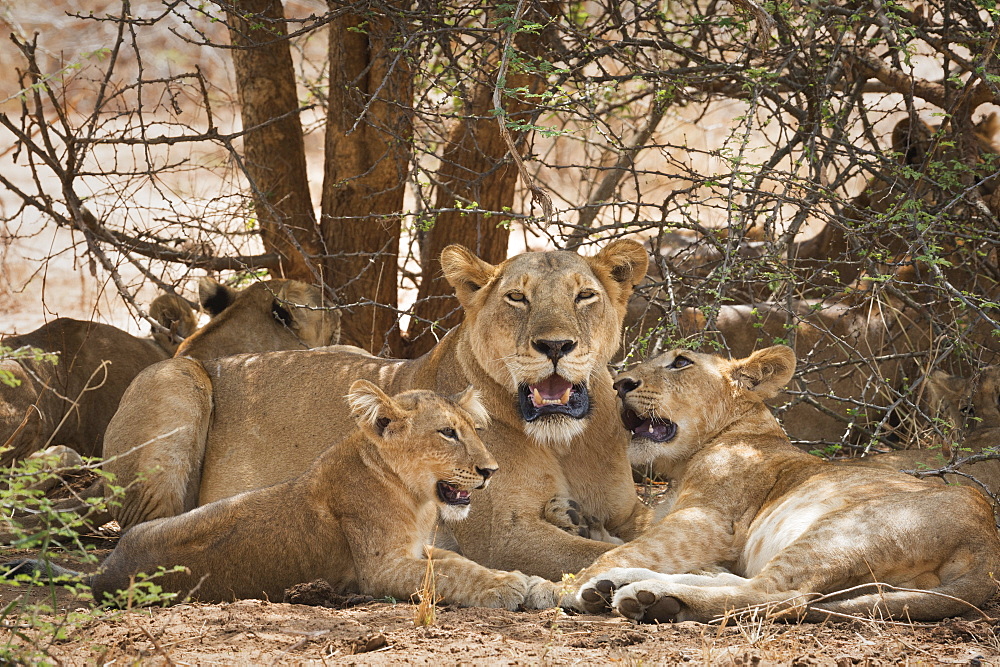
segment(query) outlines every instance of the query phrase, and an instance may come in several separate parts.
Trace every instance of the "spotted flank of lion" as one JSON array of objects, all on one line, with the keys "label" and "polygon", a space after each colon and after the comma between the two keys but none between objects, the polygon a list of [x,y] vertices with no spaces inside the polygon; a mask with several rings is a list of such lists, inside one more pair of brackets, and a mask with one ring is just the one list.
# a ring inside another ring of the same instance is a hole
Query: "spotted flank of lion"
[{"label": "spotted flank of lion", "polygon": [[[498,466],[478,435],[489,419],[473,388],[450,398],[425,390],[409,391],[390,397],[371,382],[355,381],[347,398],[356,426],[351,436],[322,454],[304,474],[287,482],[214,502],[182,515],[145,523],[129,530],[90,580],[96,599],[128,586],[136,574],[179,565],[186,569],[156,578],[164,590],[204,601],[224,601],[242,598],[281,599],[286,587],[323,578],[338,591],[409,600],[421,588],[429,556],[434,562],[436,594],[452,604],[514,609],[523,604],[532,585],[542,580],[519,573],[491,570],[457,554],[428,546],[439,512],[456,522],[464,518],[475,503],[474,497],[490,483]],[[45,569],[45,565],[32,561],[9,564],[8,570]]]},{"label": "spotted flank of lion", "polygon": [[633,434],[630,453],[635,464],[657,457],[668,461],[674,485],[660,521],[638,539],[609,551],[576,577],[579,587],[562,596],[562,605],[592,612],[612,609],[630,618],[647,621],[710,621],[732,611],[757,606],[760,612],[790,619],[818,620],[847,616],[934,620],[966,612],[990,599],[998,589],[992,575],[1000,570],[1000,544],[990,504],[972,488],[935,485],[892,470],[832,464],[794,448],[764,402],[775,395],[792,377],[796,359],[790,347],[774,346],[735,360],[677,349],[642,363],[617,378],[616,385],[623,402],[623,420]]}]

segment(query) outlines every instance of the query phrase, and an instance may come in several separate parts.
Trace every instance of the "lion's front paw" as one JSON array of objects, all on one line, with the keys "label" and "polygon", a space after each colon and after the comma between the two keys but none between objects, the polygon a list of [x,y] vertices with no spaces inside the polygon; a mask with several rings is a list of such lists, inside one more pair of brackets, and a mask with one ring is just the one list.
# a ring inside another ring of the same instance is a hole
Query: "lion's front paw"
[{"label": "lion's front paw", "polygon": [[523,605],[526,609],[546,609],[558,606],[564,584],[556,582],[532,575],[529,579],[529,589]]},{"label": "lion's front paw", "polygon": [[547,502],[543,512],[543,518],[548,522],[567,532],[589,539],[617,544],[624,544],[622,540],[610,534],[598,518],[585,514],[579,504],[574,499],[563,497],[556,497]]},{"label": "lion's front paw", "polygon": [[642,581],[620,588],[613,598],[613,608],[621,615],[640,622],[655,623],[673,622],[679,620],[684,607],[681,600],[668,592],[667,587],[661,581]]},{"label": "lion's front paw", "polygon": [[569,533],[588,538],[590,537],[590,531],[580,506],[574,499],[563,497],[555,497],[547,502],[543,512],[543,518],[550,523]]},{"label": "lion's front paw", "polygon": [[513,611],[518,609],[525,602],[531,587],[532,579],[518,571],[501,573],[491,587],[482,591],[472,603],[475,606],[480,606],[505,609]]},{"label": "lion's front paw", "polygon": [[575,606],[581,610],[591,613],[606,613],[612,609],[612,599],[616,590],[634,582],[642,581],[660,576],[658,573],[644,568],[612,568],[593,578],[582,586],[577,596]]}]

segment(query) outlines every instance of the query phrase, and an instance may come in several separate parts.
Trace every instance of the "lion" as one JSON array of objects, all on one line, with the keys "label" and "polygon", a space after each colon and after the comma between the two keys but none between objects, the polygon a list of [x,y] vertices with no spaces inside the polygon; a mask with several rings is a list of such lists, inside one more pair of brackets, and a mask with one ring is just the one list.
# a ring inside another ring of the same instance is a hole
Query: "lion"
[{"label": "lion", "polygon": [[173,354],[177,347],[177,339],[190,335],[197,327],[194,311],[184,298],[163,293],[150,304],[150,314],[169,334],[155,332],[152,338],[139,338],[108,324],[64,318],[58,318],[29,333],[4,337],[0,344],[13,350],[27,347],[58,355],[57,362],[29,358],[0,360],[0,369],[7,371],[18,381],[16,388],[0,384],[0,449],[0,465],[6,466],[46,447],[54,441],[70,447],[83,456],[99,456],[104,432],[128,384],[144,368]]},{"label": "lion", "polygon": [[179,346],[175,355],[198,359],[212,359],[235,354],[310,348],[337,344],[340,334],[340,312],[324,303],[322,288],[298,281],[276,279],[255,283],[241,290],[221,284],[211,278],[202,278],[199,282],[199,300],[203,308],[212,318],[205,326],[189,337]]},{"label": "lion", "polygon": [[[929,447],[866,455],[857,459],[846,459],[844,463],[882,467],[897,470],[918,472],[950,468],[955,472],[925,478],[940,483],[966,485],[983,492],[995,503],[1000,492],[1000,459],[976,460],[981,455],[989,453],[1000,446],[1000,366],[991,366],[982,370],[977,377],[966,378],[935,370],[924,383],[930,412],[943,424],[946,437],[940,442]],[[972,462],[961,463],[971,458]]]},{"label": "lion", "polygon": [[610,242],[592,258],[565,251],[528,252],[492,266],[461,246],[447,246],[440,257],[443,270],[464,309],[465,318],[428,353],[414,360],[383,359],[349,346],[237,356],[205,362],[177,357],[147,369],[131,385],[106,434],[104,454],[126,492],[116,517],[123,528],[183,512],[244,491],[281,482],[302,472],[330,442],[331,434],[346,433],[350,417],[343,396],[353,379],[369,379],[390,393],[422,388],[451,394],[472,383],[495,421],[484,441],[505,471],[453,532],[463,554],[488,567],[554,578],[587,565],[613,544],[574,535],[545,519],[546,508],[554,497],[571,498],[610,535],[621,540],[633,539],[645,527],[649,513],[634,493],[627,454],[628,437],[618,418],[608,363],[620,345],[622,319],[629,296],[646,271],[647,256],[641,244],[623,239]]},{"label": "lion", "polygon": [[[60,319],[30,334],[6,339],[4,345],[29,345],[60,353],[60,363],[54,366],[40,362],[6,363],[23,383],[15,389],[4,388],[4,399],[0,404],[0,435],[14,448],[1,458],[5,465],[47,445],[52,439],[70,446],[86,457],[101,454],[105,431],[130,383],[145,368],[174,355],[207,360],[236,353],[305,348],[335,344],[339,338],[340,312],[322,307],[322,289],[295,280],[273,280],[258,282],[241,290],[225,286],[207,277],[199,281],[199,303],[212,319],[197,331],[194,311],[183,297],[162,294],[150,305],[150,312],[170,334],[154,333],[155,341],[166,344],[181,336],[181,344],[162,349],[149,340],[137,338],[108,325]],[[90,506],[73,497],[55,506],[62,511],[93,511]],[[79,495],[84,499],[105,495],[103,484],[99,481]],[[38,523],[32,517],[17,520],[22,528],[32,528]],[[92,523],[111,520],[111,515],[102,512],[92,516]],[[71,401],[79,397],[79,409],[73,411]],[[164,396],[154,393],[155,400],[164,400]],[[89,380],[92,389],[83,390]]]},{"label": "lion", "polygon": [[[428,569],[428,558],[433,560],[434,594],[450,604],[516,609],[538,578],[515,572],[493,571],[455,553],[427,546],[439,512],[450,521],[461,521],[469,512],[474,491],[486,488],[499,468],[477,433],[490,420],[472,387],[450,398],[425,390],[412,390],[390,397],[369,381],[355,381],[346,398],[357,425],[344,441],[326,450],[301,476],[283,483],[210,503],[189,513],[142,524],[127,532],[89,581],[96,601],[131,586],[137,575],[166,568],[168,573],[154,580],[166,591],[190,596],[206,603],[246,598],[281,600],[285,589],[302,582],[324,579],[336,590],[407,600],[420,590]],[[8,563],[8,577],[31,568],[42,571],[51,566],[35,561]],[[78,574],[61,569],[56,574]]]},{"label": "lion", "polygon": [[[609,607],[629,618],[645,621],[709,621],[734,610],[758,607],[785,619],[821,620],[839,616],[879,616],[910,620],[936,620],[968,611],[992,598],[997,587],[992,575],[1000,570],[1000,544],[991,505],[974,489],[931,484],[894,471],[858,466],[837,466],[794,448],[765,403],[791,379],[795,365],[794,351],[782,345],[764,348],[740,360],[676,349],[642,363],[615,379],[623,405],[622,419],[633,435],[630,450],[634,463],[658,457],[671,460],[673,485],[659,522],[636,540],[607,552],[579,574],[562,598],[563,605],[595,613]],[[560,585],[549,583],[532,591],[535,598],[547,588],[560,595]]]}]

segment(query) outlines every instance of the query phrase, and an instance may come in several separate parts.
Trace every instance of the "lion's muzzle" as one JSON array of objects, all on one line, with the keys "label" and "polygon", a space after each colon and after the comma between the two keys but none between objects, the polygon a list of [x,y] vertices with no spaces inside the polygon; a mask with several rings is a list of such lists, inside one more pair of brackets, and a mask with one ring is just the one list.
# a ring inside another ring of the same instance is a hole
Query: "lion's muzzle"
[{"label": "lion's muzzle", "polygon": [[471,501],[471,492],[468,490],[462,490],[444,481],[438,481],[437,486],[437,493],[441,501],[448,505],[457,506],[462,506],[469,505]]},{"label": "lion's muzzle", "polygon": [[565,415],[579,420],[587,415],[590,407],[589,394],[584,384],[573,384],[556,373],[537,383],[521,385],[519,389],[519,402],[522,416],[528,423],[548,415]]},{"label": "lion's muzzle", "polygon": [[677,425],[671,421],[653,416],[647,417],[641,416],[631,408],[625,407],[622,412],[622,420],[624,425],[632,434],[632,438],[644,438],[659,443],[669,442],[677,435]]}]

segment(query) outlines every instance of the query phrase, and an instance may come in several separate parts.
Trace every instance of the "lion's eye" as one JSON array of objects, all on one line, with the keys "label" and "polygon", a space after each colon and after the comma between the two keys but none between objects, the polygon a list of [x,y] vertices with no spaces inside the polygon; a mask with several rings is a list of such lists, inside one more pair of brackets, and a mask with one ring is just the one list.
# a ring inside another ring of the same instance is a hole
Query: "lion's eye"
[{"label": "lion's eye", "polygon": [[447,428],[439,429],[439,433],[448,438],[453,440],[457,439],[457,434],[454,428]]},{"label": "lion's eye", "polygon": [[506,298],[510,301],[516,303],[528,303],[527,297],[523,293],[517,292],[511,292],[506,295]]},{"label": "lion's eye", "polygon": [[597,291],[590,289],[584,289],[579,292],[576,298],[576,302],[585,301],[597,296]]},{"label": "lion's eye", "polygon": [[678,369],[686,367],[692,365],[693,363],[689,358],[682,356],[677,356],[673,361],[670,366],[671,368]]}]

